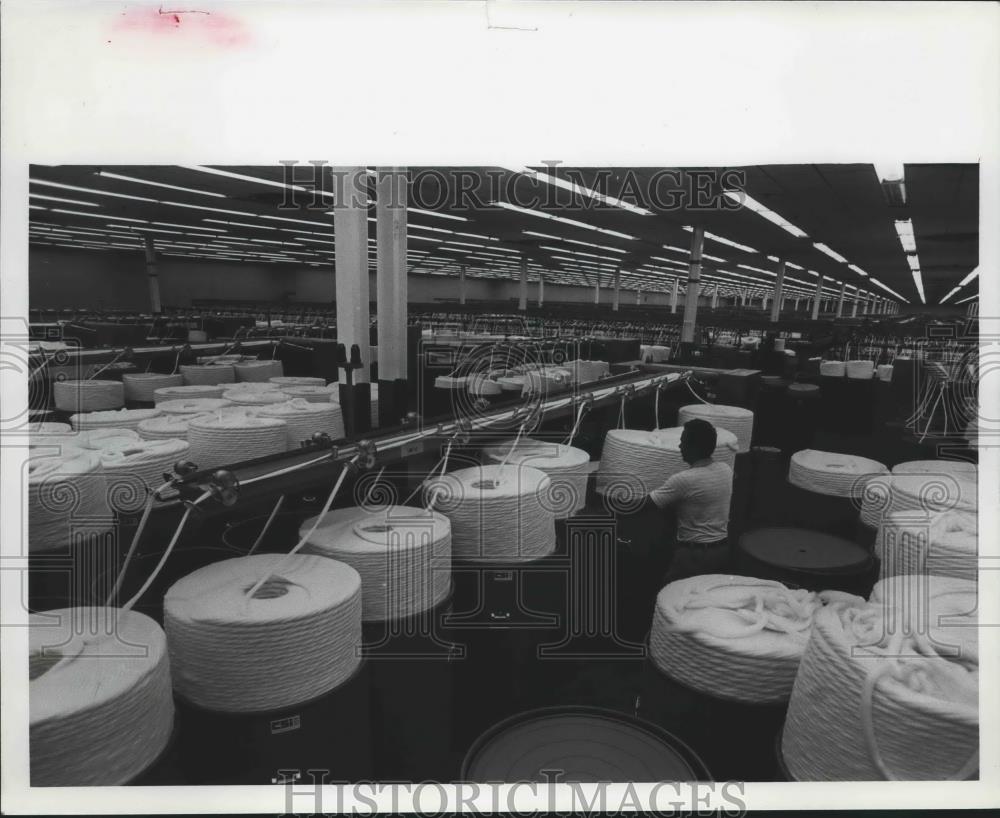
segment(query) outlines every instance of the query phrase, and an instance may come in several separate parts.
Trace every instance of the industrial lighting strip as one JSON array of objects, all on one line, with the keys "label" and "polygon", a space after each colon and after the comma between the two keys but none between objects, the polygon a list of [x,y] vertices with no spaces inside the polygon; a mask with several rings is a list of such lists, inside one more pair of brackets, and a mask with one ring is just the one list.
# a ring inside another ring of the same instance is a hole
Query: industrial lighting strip
[{"label": "industrial lighting strip", "polygon": [[[973,280],[978,277],[979,269],[977,266],[973,271],[968,274],[964,279],[940,300],[939,304],[943,304],[956,293]],[[959,304],[963,302],[955,302]]]}]

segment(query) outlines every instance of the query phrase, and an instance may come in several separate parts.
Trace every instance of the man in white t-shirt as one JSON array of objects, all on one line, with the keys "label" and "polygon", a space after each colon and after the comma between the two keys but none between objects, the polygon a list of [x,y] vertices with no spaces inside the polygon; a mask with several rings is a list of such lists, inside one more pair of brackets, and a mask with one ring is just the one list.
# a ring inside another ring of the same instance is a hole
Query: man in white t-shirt
[{"label": "man in white t-shirt", "polygon": [[676,541],[669,557],[670,563],[661,586],[678,579],[697,575],[728,572],[730,553],[728,538],[728,524],[732,492],[733,472],[729,465],[712,460],[717,440],[716,427],[701,418],[686,422],[680,441],[681,456],[690,468],[671,476],[661,487],[649,493],[649,500],[662,511],[672,507],[676,514]]}]

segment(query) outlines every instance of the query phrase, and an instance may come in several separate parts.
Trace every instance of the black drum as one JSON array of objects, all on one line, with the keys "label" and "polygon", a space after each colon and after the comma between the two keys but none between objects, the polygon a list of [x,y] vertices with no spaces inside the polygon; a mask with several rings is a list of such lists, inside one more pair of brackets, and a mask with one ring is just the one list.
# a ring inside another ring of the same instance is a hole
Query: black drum
[{"label": "black drum", "polygon": [[774,580],[815,591],[826,590],[840,590],[867,598],[876,579],[875,562],[869,550],[850,540],[811,530],[775,527],[758,529],[744,534],[739,540],[736,552],[736,570],[743,575]]},{"label": "black drum", "polygon": [[848,539],[853,539],[860,519],[860,506],[853,498],[823,494],[807,490],[787,482],[781,489],[783,496],[783,514],[782,524],[831,534]]},{"label": "black drum", "polygon": [[787,387],[784,414],[785,421],[780,438],[780,447],[787,457],[797,451],[811,447],[816,436],[820,420],[820,388],[814,384],[800,383],[792,383]]},{"label": "black drum", "polygon": [[461,780],[474,782],[515,781],[551,782],[660,781],[709,781],[709,772],[698,756],[678,738],[653,724],[615,711],[582,707],[554,707],[520,713],[494,726],[477,739],[466,755],[462,765]]}]

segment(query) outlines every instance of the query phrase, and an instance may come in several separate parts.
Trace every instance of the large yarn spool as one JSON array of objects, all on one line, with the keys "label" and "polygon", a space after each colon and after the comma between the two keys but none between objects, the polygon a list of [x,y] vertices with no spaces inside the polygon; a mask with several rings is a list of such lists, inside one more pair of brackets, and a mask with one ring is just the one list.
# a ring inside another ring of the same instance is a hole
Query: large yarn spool
[{"label": "large yarn spool", "polygon": [[283,392],[275,390],[253,391],[238,389],[234,389],[223,392],[223,398],[236,406],[259,407],[283,403],[289,400],[289,396]]},{"label": "large yarn spool", "polygon": [[891,474],[917,474],[950,475],[958,479],[976,481],[978,474],[978,469],[975,464],[963,461],[941,460],[916,460],[899,463],[891,469]]},{"label": "large yarn spool", "polygon": [[33,553],[65,550],[81,537],[104,534],[113,528],[113,518],[107,506],[106,482],[97,453],[67,446],[57,454],[34,453],[28,460],[28,476],[29,552]]},{"label": "large yarn spool", "polygon": [[488,465],[463,469],[430,479],[425,483],[425,496],[430,503],[434,499],[435,508],[450,519],[452,534],[452,553],[455,558],[472,561],[479,560],[514,563],[542,558],[550,554],[555,548],[555,516],[549,505],[551,479],[544,472],[528,466],[510,465],[501,466]]},{"label": "large yarn spool", "polygon": [[72,445],[84,449],[99,450],[107,446],[123,444],[136,441],[140,439],[138,432],[132,429],[109,427],[77,432],[73,435]]},{"label": "large yarn spool", "polygon": [[[638,502],[655,489],[660,487],[670,476],[688,468],[680,453],[681,426],[649,432],[637,430],[617,429],[609,430],[606,436],[596,480],[596,489],[599,493]],[[713,458],[734,467],[738,445],[736,436],[727,430],[717,428],[717,443]]]},{"label": "large yarn spool", "polygon": [[[173,584],[164,597],[164,620],[175,691],[188,702],[211,711],[251,713],[298,705],[328,693],[350,678],[359,663],[361,640],[361,580],[356,570],[344,563],[312,555],[262,554],[226,560],[205,566]],[[246,593],[265,577],[266,581],[251,598]]]},{"label": "large yarn spool", "polygon": [[345,433],[341,409],[340,405],[335,403],[313,403],[300,399],[292,399],[285,402],[261,407],[255,410],[256,416],[278,418],[284,421],[287,427],[287,449],[298,449],[304,441],[310,440],[315,432],[326,433],[333,440],[343,438]]},{"label": "large yarn spool", "polygon": [[852,455],[809,449],[804,449],[793,454],[791,458],[788,476],[789,483],[810,492],[839,497],[860,497],[868,480],[875,476],[889,473],[888,468],[882,464],[870,459]]},{"label": "large yarn spool", "polygon": [[304,376],[275,376],[268,380],[279,388],[299,386],[326,386],[326,382],[325,378]]},{"label": "large yarn spool", "polygon": [[69,420],[74,429],[78,431],[90,430],[102,428],[137,429],[140,422],[157,416],[162,413],[158,407],[148,409],[120,409],[116,411],[98,411],[72,415]]},{"label": "large yarn spool", "polygon": [[290,386],[282,386],[281,391],[285,393],[290,399],[299,398],[315,403],[320,403],[337,402],[338,398],[338,383],[333,383],[328,386],[312,385]]},{"label": "large yarn spool", "polygon": [[115,786],[127,784],[155,762],[170,741],[174,717],[169,663],[164,632],[152,619],[136,611],[108,608],[64,608],[29,617],[29,743],[32,786]]},{"label": "large yarn spool", "polygon": [[820,375],[826,377],[844,377],[846,373],[846,366],[844,362],[840,361],[821,361],[819,367]]},{"label": "large yarn spool", "polygon": [[157,406],[163,402],[175,400],[183,400],[199,398],[214,399],[221,398],[227,387],[216,385],[205,384],[187,385],[156,388],[153,393],[153,400]]},{"label": "large yarn spool", "polygon": [[512,451],[513,440],[482,450],[487,462],[529,466],[543,471],[550,476],[549,497],[544,501],[558,519],[568,518],[586,506],[587,493],[589,453],[567,445],[528,439],[520,441]]},{"label": "large yarn spool", "polygon": [[880,561],[880,574],[882,578],[898,575],[920,574],[951,577],[975,582],[978,574],[978,516],[973,512],[955,510],[929,514],[921,512],[901,511],[888,514],[880,523],[875,543],[875,553]]},{"label": "large yarn spool", "polygon": [[221,398],[189,398],[165,401],[157,404],[157,409],[164,414],[198,414],[217,410],[232,406],[231,401]]},{"label": "large yarn spool", "polygon": [[[448,518],[439,513],[409,506],[389,506],[377,511],[354,507],[329,511],[312,533],[302,551],[338,560],[353,567],[361,577],[362,621],[384,621],[409,617],[438,605],[451,591],[451,526]],[[303,522],[299,536],[307,534],[316,522],[315,517]]]},{"label": "large yarn spool", "polygon": [[178,439],[187,440],[189,424],[194,418],[210,418],[217,417],[217,414],[165,414],[158,417],[143,421],[139,425],[137,430],[140,437],[144,440]]},{"label": "large yarn spool", "polygon": [[184,380],[184,385],[215,385],[233,383],[237,380],[232,364],[197,364],[195,365],[181,365],[179,368]]},{"label": "large yarn spool", "polygon": [[682,426],[688,421],[694,419],[706,420],[718,429],[725,429],[733,433],[736,437],[739,452],[747,452],[750,448],[754,423],[754,412],[741,407],[715,404],[705,404],[699,403],[683,406],[678,411],[678,426]]},{"label": "large yarn spool", "polygon": [[[942,587],[927,577],[912,577],[882,587],[866,605],[830,605],[818,612],[792,692],[781,744],[784,761],[792,777],[797,781],[942,780],[971,778],[978,766],[978,657],[973,641],[962,638],[961,631],[976,633],[976,591],[972,583],[960,592],[951,579]],[[921,603],[916,605],[910,592],[920,593]],[[904,593],[884,593],[892,588]]]},{"label": "large yarn spool", "polygon": [[106,480],[109,500],[114,511],[127,513],[136,511],[144,506],[150,493],[164,483],[163,473],[172,473],[174,464],[179,460],[186,459],[189,448],[188,441],[181,439],[165,439],[161,440],[142,440],[123,445],[119,444],[102,448],[99,453]]},{"label": "large yarn spool", "polygon": [[134,373],[123,375],[122,379],[125,401],[130,402],[139,402],[144,403],[155,402],[155,390],[162,388],[180,386],[184,383],[183,376],[179,374]]},{"label": "large yarn spool", "polygon": [[977,485],[961,474],[911,472],[873,477],[865,483],[861,494],[862,502],[860,517],[862,522],[872,528],[877,528],[888,514],[901,511],[920,511],[935,513],[958,509],[974,513],[977,509]]},{"label": "large yarn spool", "polygon": [[287,451],[287,428],[284,421],[276,418],[257,417],[249,415],[223,412],[214,415],[196,416],[188,425],[189,458],[202,469],[215,467],[254,459]]},{"label": "large yarn spool", "polygon": [[257,360],[237,363],[233,365],[237,382],[268,382],[271,378],[283,376],[283,363],[279,360]]},{"label": "large yarn spool", "polygon": [[235,383],[227,387],[226,391],[248,393],[261,393],[265,392],[276,393],[280,391],[278,385],[270,381],[245,381]]},{"label": "large yarn spool", "polygon": [[846,362],[845,371],[848,378],[854,379],[871,380],[874,374],[875,369],[874,362],[870,360],[852,360]]},{"label": "large yarn spool", "polygon": [[879,380],[883,382],[891,382],[893,373],[893,365],[878,365],[876,369],[876,374]]},{"label": "large yarn spool", "polygon": [[56,380],[53,385],[53,398],[56,409],[66,412],[77,413],[117,409],[123,407],[125,402],[124,387],[122,381],[100,380]]}]

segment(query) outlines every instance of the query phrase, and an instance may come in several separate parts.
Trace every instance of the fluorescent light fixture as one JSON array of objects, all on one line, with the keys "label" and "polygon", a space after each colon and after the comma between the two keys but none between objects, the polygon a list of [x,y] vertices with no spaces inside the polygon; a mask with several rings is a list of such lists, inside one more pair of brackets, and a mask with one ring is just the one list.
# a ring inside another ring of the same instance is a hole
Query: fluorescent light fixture
[{"label": "fluorescent light fixture", "polygon": [[325,244],[333,246],[335,243],[334,241],[322,240],[321,239],[305,238],[303,237],[298,240],[305,242]]},{"label": "fluorescent light fixture", "polygon": [[912,222],[909,218],[904,220],[895,220],[894,225],[900,241],[905,253],[916,253],[917,250]]},{"label": "fluorescent light fixture", "polygon": [[161,204],[180,207],[188,209],[194,209],[240,216],[244,216],[248,215],[246,211],[241,211],[218,208],[170,201],[163,201]]},{"label": "fluorescent light fixture", "polygon": [[613,257],[604,256],[583,251],[572,250],[545,245],[540,245],[541,249],[549,250],[559,253],[568,253],[575,256],[582,256],[592,258],[604,259],[609,261],[618,262],[619,260]]},{"label": "fluorescent light fixture", "polygon": [[286,222],[311,225],[325,227],[329,229],[332,226],[330,222],[325,222],[290,218],[286,217],[280,217],[269,215],[257,214],[257,218],[282,221]]},{"label": "fluorescent light fixture", "polygon": [[419,229],[441,233],[450,234],[448,235],[454,234],[455,231],[445,229],[421,224],[408,221],[407,226],[408,228]]},{"label": "fluorescent light fixture", "polygon": [[49,209],[45,207],[40,205],[35,205],[29,204],[29,209],[43,210],[47,210]]},{"label": "fluorescent light fixture", "polygon": [[707,259],[718,262],[723,263],[727,263],[726,259],[708,254],[703,252],[702,259]]},{"label": "fluorescent light fixture", "polygon": [[903,298],[900,294],[890,288],[874,277],[870,277],[869,279],[871,283],[877,286],[893,295],[901,301],[906,303],[910,303],[907,299]]},{"label": "fluorescent light fixture", "polygon": [[800,238],[808,237],[806,233],[802,230],[748,195],[744,192],[724,191],[724,195],[732,201],[738,202],[748,209],[780,227],[794,236]]},{"label": "fluorescent light fixture", "polygon": [[162,226],[183,228],[185,230],[218,232],[225,233],[229,231],[222,228],[207,227],[172,223],[157,221],[153,221],[152,224]]},{"label": "fluorescent light fixture", "polygon": [[864,277],[868,277],[867,273],[855,264],[848,264],[848,268],[852,270],[860,275]]},{"label": "fluorescent light fixture", "polygon": [[71,185],[32,178],[29,180],[31,184],[43,185],[60,189],[81,192],[126,199],[156,203],[156,199],[145,197],[118,193],[80,186]]},{"label": "fluorescent light fixture", "polygon": [[940,300],[939,304],[944,304],[947,300],[961,289],[961,286],[956,286],[950,291]]},{"label": "fluorescent light fixture", "polygon": [[956,302],[956,305],[959,304],[965,303],[971,300],[975,299],[979,297],[979,293],[976,293],[960,300]]},{"label": "fluorescent light fixture", "polygon": [[570,243],[582,246],[586,246],[621,254],[626,254],[630,251],[624,249],[568,238],[526,230],[522,230],[523,234]]},{"label": "fluorescent light fixture", "polygon": [[921,274],[919,269],[914,269],[912,273],[913,280],[922,304],[926,303]]},{"label": "fluorescent light fixture", "polygon": [[958,285],[960,288],[965,286],[977,277],[979,273],[978,265],[974,270],[969,273]]},{"label": "fluorescent light fixture", "polygon": [[[708,231],[704,231],[704,238],[739,249],[745,252],[754,253],[758,252],[755,248],[736,242]],[[691,226],[684,226],[683,229],[688,232],[693,232],[694,228]]]},{"label": "fluorescent light fixture", "polygon": [[502,201],[494,201],[493,205],[524,214],[556,221],[601,233],[627,239],[636,240],[634,236],[616,231],[598,227],[584,222],[555,215],[541,211],[524,208]]},{"label": "fluorescent light fixture", "polygon": [[183,191],[208,196],[219,198],[226,198],[225,194],[169,184],[118,174],[102,170],[97,172],[97,175],[106,178],[163,188]]},{"label": "fluorescent light fixture", "polygon": [[439,243],[443,242],[445,240],[434,237],[418,235],[413,235],[407,234],[407,240],[418,240],[429,241]]},{"label": "fluorescent light fixture", "polygon": [[203,221],[217,224],[223,224],[229,226],[245,227],[255,229],[261,229],[273,231],[277,230],[278,228],[266,225],[260,225],[256,224],[239,222],[222,220],[218,219],[205,218]]},{"label": "fluorescent light fixture", "polygon": [[597,191],[547,173],[529,168],[507,168],[517,173],[524,174],[535,180],[549,184],[595,200],[604,204],[619,208],[638,215],[654,215],[651,211],[621,199],[604,195]]},{"label": "fluorescent light fixture", "polygon": [[820,242],[814,242],[812,246],[834,259],[842,263],[847,263],[847,259],[835,251],[825,244]]},{"label": "fluorescent light fixture", "polygon": [[92,207],[98,207],[101,206],[97,203],[80,200],[65,198],[34,193],[29,193],[29,197],[33,198],[59,202]]},{"label": "fluorescent light fixture", "polygon": [[753,271],[761,273],[766,275],[773,276],[777,276],[776,272],[759,268],[750,265],[740,264],[735,265],[739,268]]},{"label": "fluorescent light fixture", "polygon": [[908,254],[906,257],[907,262],[912,272],[920,272],[920,265],[919,260],[917,256],[913,254]]},{"label": "fluorescent light fixture", "polygon": [[145,223],[146,220],[114,216],[99,213],[85,212],[56,208],[52,208],[50,212],[104,219],[110,219],[118,221],[123,221],[137,223]]},{"label": "fluorescent light fixture", "polygon": [[465,217],[434,211],[409,207],[407,209],[409,213],[418,213],[445,219],[466,222],[470,220]]}]

